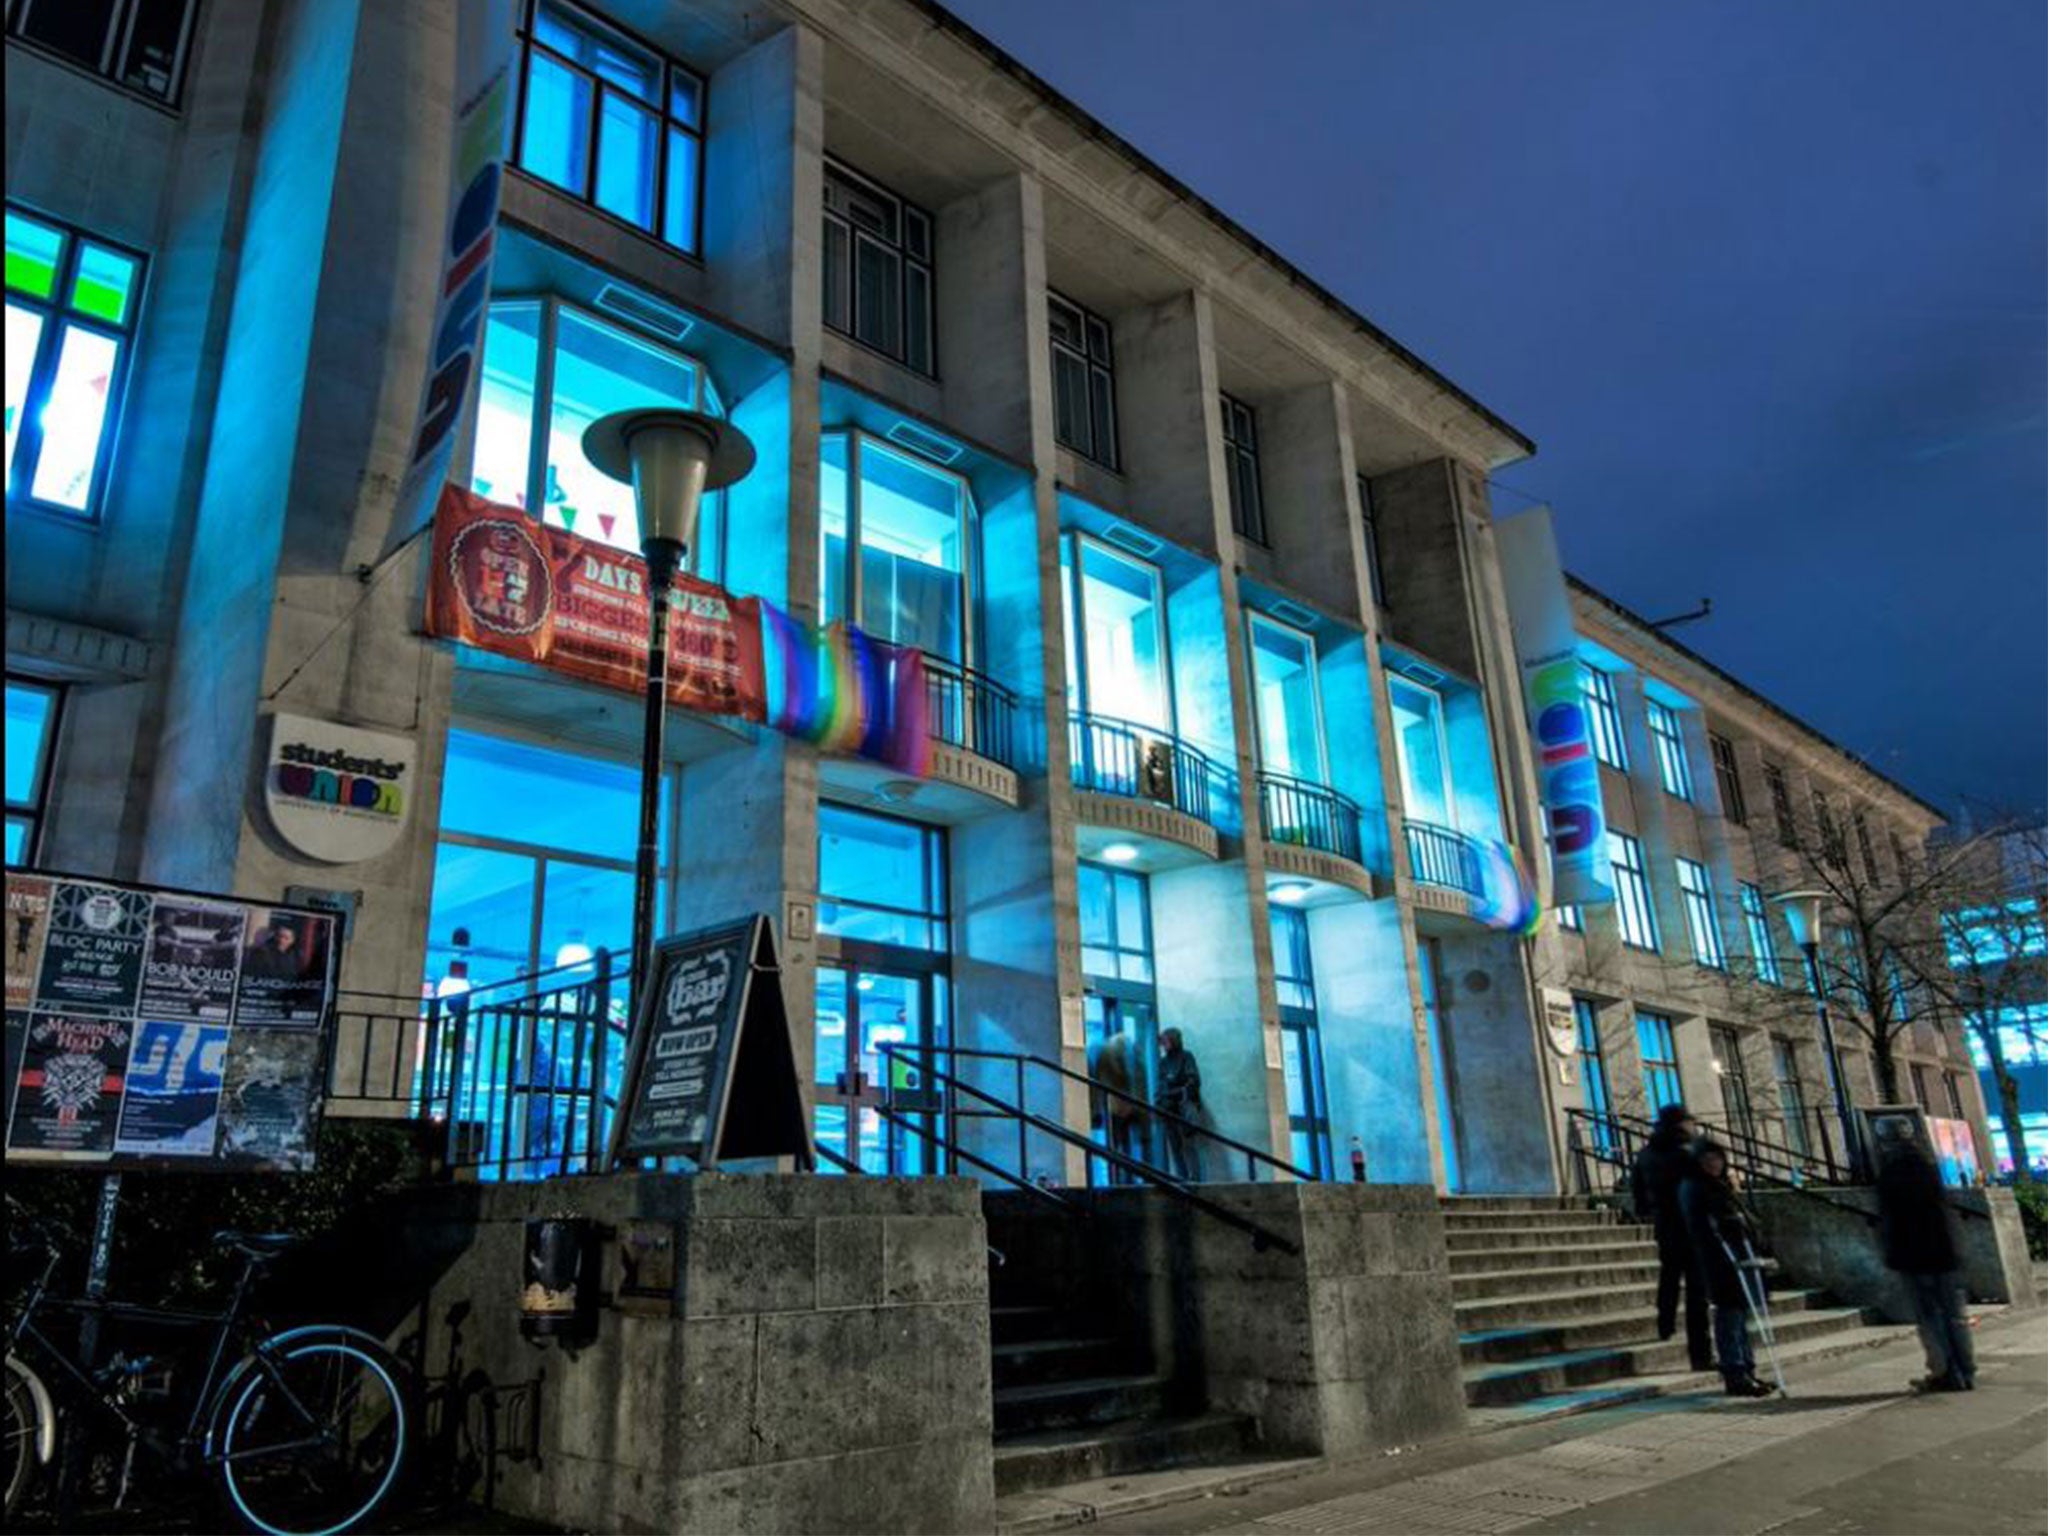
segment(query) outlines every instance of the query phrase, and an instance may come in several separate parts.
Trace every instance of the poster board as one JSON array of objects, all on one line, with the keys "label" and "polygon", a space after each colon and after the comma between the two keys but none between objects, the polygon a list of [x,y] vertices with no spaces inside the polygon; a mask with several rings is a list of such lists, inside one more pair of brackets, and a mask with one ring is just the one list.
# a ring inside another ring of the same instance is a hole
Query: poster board
[{"label": "poster board", "polygon": [[5,876],[6,1101],[5,1156],[10,1162],[122,1169],[306,1171],[312,1167],[325,1081],[340,953],[337,917],[306,908],[63,874],[9,870]]},{"label": "poster board", "polygon": [[609,1158],[612,1166],[644,1158],[686,1156],[700,1169],[713,1169],[722,1158],[793,1156],[807,1169],[813,1157],[780,982],[772,928],[764,914],[738,922],[665,938],[655,945],[651,981],[639,1001]]}]

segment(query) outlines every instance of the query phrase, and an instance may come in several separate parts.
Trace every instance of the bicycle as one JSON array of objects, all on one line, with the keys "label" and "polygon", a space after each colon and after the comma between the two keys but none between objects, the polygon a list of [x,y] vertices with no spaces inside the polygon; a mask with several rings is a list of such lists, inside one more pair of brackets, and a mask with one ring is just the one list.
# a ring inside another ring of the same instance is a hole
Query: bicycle
[{"label": "bicycle", "polygon": [[[9,1328],[5,1363],[4,1514],[11,1525],[36,1482],[65,1456],[59,1437],[84,1429],[81,1419],[58,1409],[58,1393],[116,1430],[121,1453],[113,1507],[125,1507],[139,1450],[184,1480],[212,1473],[228,1512],[262,1536],[337,1536],[362,1524],[392,1497],[408,1460],[413,1414],[405,1370],[374,1336],[347,1326],[322,1324],[271,1331],[248,1312],[249,1295],[258,1274],[297,1240],[291,1235],[220,1231],[214,1241],[242,1256],[243,1268],[224,1310],[203,1313],[49,1294],[60,1250],[44,1233],[22,1240],[20,1218],[10,1213],[9,1246],[22,1254],[42,1253],[42,1264]],[[204,1370],[178,1416],[177,1370],[152,1357],[117,1355],[93,1368],[48,1336],[38,1318],[53,1311],[75,1316],[89,1329],[95,1320],[203,1333]],[[146,1404],[164,1403],[167,1425],[151,1421]]]}]

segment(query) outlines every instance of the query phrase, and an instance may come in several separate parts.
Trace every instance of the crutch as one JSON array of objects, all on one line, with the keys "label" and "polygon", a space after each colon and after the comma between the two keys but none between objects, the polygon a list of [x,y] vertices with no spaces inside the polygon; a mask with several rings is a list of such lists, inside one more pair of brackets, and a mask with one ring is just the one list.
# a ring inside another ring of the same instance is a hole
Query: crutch
[{"label": "crutch", "polygon": [[1780,1395],[1789,1395],[1775,1345],[1775,1339],[1769,1306],[1764,1261],[1757,1256],[1746,1233],[1741,1237],[1742,1253],[1739,1257],[1724,1236],[1720,1243],[1736,1272],[1748,1306],[1757,1323]]}]

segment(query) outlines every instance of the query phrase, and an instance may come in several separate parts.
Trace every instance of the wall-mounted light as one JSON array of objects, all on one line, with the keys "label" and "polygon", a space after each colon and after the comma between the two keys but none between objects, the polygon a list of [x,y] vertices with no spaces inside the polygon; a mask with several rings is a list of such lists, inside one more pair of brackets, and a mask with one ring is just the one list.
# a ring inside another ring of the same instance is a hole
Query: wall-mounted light
[{"label": "wall-mounted light", "polygon": [[1292,906],[1300,904],[1311,894],[1313,888],[1308,882],[1297,880],[1289,880],[1276,883],[1269,890],[1269,899],[1284,905]]},{"label": "wall-mounted light", "polygon": [[1140,850],[1135,844],[1120,841],[1103,846],[1099,856],[1105,861],[1113,864],[1126,865],[1134,863],[1140,858]]}]

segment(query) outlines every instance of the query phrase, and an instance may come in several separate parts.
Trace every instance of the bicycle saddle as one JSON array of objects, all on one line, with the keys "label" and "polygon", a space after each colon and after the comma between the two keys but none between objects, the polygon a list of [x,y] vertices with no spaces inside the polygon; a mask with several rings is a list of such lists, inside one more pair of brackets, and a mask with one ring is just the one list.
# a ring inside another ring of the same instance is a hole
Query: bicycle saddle
[{"label": "bicycle saddle", "polygon": [[279,1255],[298,1241],[296,1235],[288,1233],[254,1233],[235,1230],[217,1231],[214,1237],[216,1243],[233,1249],[251,1258],[270,1258]]}]

